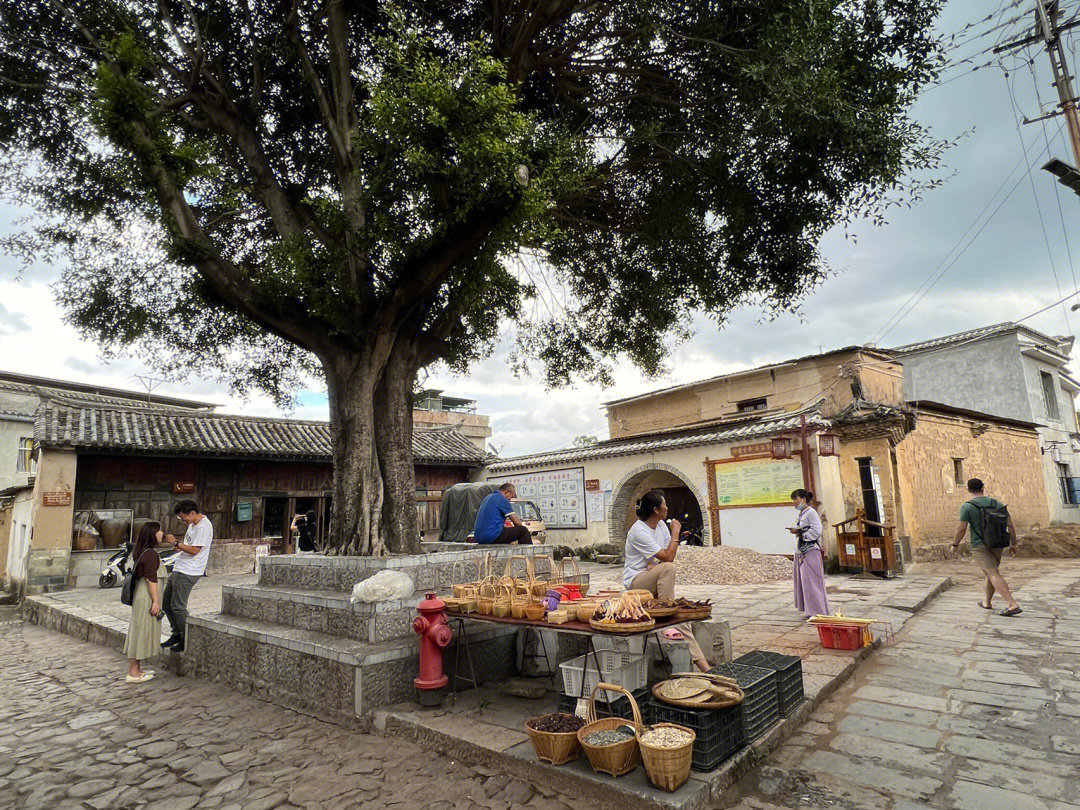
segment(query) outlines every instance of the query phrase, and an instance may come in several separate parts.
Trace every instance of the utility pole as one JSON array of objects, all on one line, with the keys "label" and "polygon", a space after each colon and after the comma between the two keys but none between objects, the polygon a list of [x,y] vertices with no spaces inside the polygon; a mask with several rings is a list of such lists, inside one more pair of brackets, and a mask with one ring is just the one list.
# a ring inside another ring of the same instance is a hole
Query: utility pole
[{"label": "utility pole", "polygon": [[1030,123],[1060,114],[1064,115],[1073,151],[1074,167],[1054,158],[1042,167],[1057,176],[1062,183],[1080,194],[1080,116],[1077,109],[1077,97],[1074,91],[1064,48],[1060,38],[1062,33],[1080,24],[1080,20],[1074,20],[1062,26],[1057,25],[1060,12],[1058,0],[1035,0],[1035,34],[994,48],[994,54],[1010,51],[1041,41],[1045,43],[1054,77],[1054,84],[1060,100],[1060,111],[1042,115],[1034,119],[1024,119],[1024,123]]}]

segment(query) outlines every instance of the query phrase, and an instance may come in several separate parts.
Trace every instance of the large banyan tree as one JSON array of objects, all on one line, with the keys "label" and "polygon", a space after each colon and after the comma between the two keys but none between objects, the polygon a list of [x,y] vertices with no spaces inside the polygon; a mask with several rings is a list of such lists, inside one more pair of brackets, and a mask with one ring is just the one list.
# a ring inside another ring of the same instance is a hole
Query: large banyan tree
[{"label": "large banyan tree", "polygon": [[918,194],[917,173],[936,162],[940,148],[908,113],[919,89],[934,77],[939,51],[932,32],[937,0],[4,0],[0,0],[0,187],[34,216],[7,248],[65,266],[56,292],[69,320],[109,352],[136,351],[175,374],[217,372],[239,390],[263,390],[285,402],[298,378],[316,371],[326,376],[333,440],[334,484],[330,539],[337,553],[369,554],[416,549],[410,401],[418,371],[438,362],[460,371],[489,351],[507,323],[524,358],[541,366],[549,383],[607,379],[614,358],[628,358],[650,373],[661,365],[667,343],[699,311],[721,322],[733,307],[752,301],[771,311],[787,309],[826,272],[817,249],[824,231],[853,217],[880,217],[888,202]]}]

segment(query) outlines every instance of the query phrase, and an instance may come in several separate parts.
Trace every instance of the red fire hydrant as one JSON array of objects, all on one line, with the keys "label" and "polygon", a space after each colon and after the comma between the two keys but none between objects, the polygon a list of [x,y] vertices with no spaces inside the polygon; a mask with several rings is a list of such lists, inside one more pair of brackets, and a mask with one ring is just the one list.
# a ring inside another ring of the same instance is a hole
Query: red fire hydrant
[{"label": "red fire hydrant", "polygon": [[414,685],[420,692],[421,702],[426,704],[425,697],[434,698],[434,692],[441,689],[447,685],[448,679],[443,670],[442,651],[452,641],[452,634],[445,615],[445,603],[432,591],[416,606],[420,615],[415,618],[413,624],[414,631],[420,635],[420,649],[419,676],[414,679]]}]

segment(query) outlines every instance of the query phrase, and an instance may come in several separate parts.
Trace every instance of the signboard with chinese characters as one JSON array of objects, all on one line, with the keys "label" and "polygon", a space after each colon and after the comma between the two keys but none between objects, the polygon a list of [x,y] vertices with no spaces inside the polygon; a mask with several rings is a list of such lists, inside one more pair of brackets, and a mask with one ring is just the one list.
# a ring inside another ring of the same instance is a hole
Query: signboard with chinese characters
[{"label": "signboard with chinese characters", "polygon": [[72,505],[72,493],[69,489],[59,491],[47,491],[42,493],[42,507],[59,507]]},{"label": "signboard with chinese characters", "polygon": [[747,456],[758,456],[771,454],[771,441],[767,441],[744,445],[731,447],[731,456],[734,458],[739,458]]},{"label": "signboard with chinese characters", "polygon": [[600,479],[587,479],[585,482],[585,492],[598,492],[601,490],[600,483]]},{"label": "signboard with chinese characters", "polygon": [[758,458],[712,465],[717,498],[717,505],[721,508],[741,506],[785,505],[790,503],[790,492],[803,486],[802,468],[799,459],[776,460],[769,458]]},{"label": "signboard with chinese characters", "polygon": [[547,529],[583,529],[587,527],[584,471],[582,467],[566,469],[488,477],[487,482],[497,485],[506,482],[514,483],[518,499],[532,501],[537,505]]}]

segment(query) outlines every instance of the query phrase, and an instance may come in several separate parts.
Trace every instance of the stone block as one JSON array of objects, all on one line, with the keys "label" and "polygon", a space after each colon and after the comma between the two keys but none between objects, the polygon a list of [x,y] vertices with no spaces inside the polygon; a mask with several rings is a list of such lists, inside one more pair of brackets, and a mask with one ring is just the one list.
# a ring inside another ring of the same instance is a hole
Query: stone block
[{"label": "stone block", "polygon": [[355,678],[355,713],[361,717],[372,713],[376,708],[389,704],[388,673],[387,667],[382,663],[357,667]]},{"label": "stone block", "polygon": [[406,638],[413,635],[412,622],[416,614],[413,608],[401,608],[394,611],[375,613],[372,631],[373,636],[371,640],[376,643],[395,639]]},{"label": "stone block", "polygon": [[335,636],[352,639],[359,641],[369,641],[369,623],[371,619],[354,611],[349,610],[329,609],[326,615],[326,632]]}]

